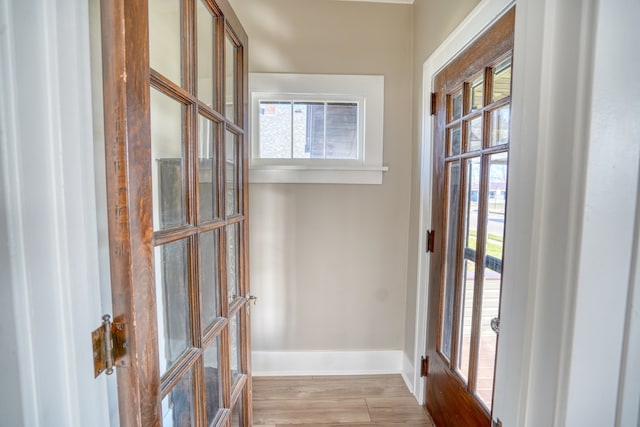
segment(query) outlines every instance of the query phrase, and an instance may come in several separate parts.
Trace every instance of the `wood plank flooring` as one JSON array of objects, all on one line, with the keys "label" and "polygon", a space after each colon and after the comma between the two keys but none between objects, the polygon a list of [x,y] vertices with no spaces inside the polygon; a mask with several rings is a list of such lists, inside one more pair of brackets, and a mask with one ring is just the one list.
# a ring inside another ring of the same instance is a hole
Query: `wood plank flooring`
[{"label": "wood plank flooring", "polygon": [[406,387],[400,375],[373,375],[367,376],[260,377],[253,377],[253,419],[255,427],[303,427],[317,426],[321,427],[356,426],[401,426],[414,427],[421,426],[434,427],[433,423],[426,409],[418,404]]}]

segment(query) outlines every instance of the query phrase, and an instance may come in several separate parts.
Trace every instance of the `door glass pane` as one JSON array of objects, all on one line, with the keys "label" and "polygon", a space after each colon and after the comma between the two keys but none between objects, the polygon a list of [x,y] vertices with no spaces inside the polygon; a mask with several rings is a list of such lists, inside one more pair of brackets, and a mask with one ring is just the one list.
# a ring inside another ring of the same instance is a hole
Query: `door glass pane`
[{"label": "door glass pane", "polygon": [[155,284],[158,330],[158,344],[160,360],[160,375],[164,374],[190,345],[190,336],[191,332],[189,318],[187,245],[187,240],[179,240],[179,241],[155,247]]},{"label": "door glass pane", "polygon": [[510,95],[511,85],[511,59],[509,58],[499,65],[493,69],[493,79],[492,102],[494,102],[504,98]]},{"label": "door glass pane", "polygon": [[162,401],[162,423],[163,427],[188,427],[195,426],[194,407],[194,398],[192,374],[192,370],[189,370],[182,378],[178,384],[168,393]]},{"label": "door glass pane", "polygon": [[220,373],[219,369],[220,365],[219,340],[217,336],[205,351],[204,356],[205,381],[206,389],[206,403],[207,425],[212,425],[222,404]]},{"label": "door glass pane", "polygon": [[325,158],[330,159],[358,159],[358,103],[328,103],[326,106],[326,137]]},{"label": "door glass pane", "polygon": [[[293,158],[318,158],[323,159],[325,156],[325,103],[299,102],[295,102],[293,109]],[[281,132],[286,133],[284,129]]]},{"label": "door glass pane", "polygon": [[216,19],[207,6],[201,1],[197,1],[197,33],[198,87],[198,98],[210,107],[215,109],[216,97],[216,86],[215,47]]},{"label": "door glass pane", "polygon": [[232,427],[243,427],[242,420],[242,405],[243,407],[242,395],[240,395],[235,405],[232,413],[231,424]]},{"label": "door glass pane", "polygon": [[217,188],[217,176],[216,157],[218,124],[202,116],[199,116],[199,142],[198,146],[199,166],[199,189],[200,193],[199,197],[200,221],[206,221],[218,217]]},{"label": "door glass pane", "polygon": [[468,140],[467,147],[467,151],[474,151],[478,150],[482,148],[483,131],[482,122],[482,116],[479,116],[468,122],[468,135],[467,133]]},{"label": "door glass pane", "polygon": [[461,278],[463,294],[461,300],[461,332],[459,336],[459,347],[458,369],[462,376],[467,380],[469,373],[470,349],[471,337],[475,274],[475,265],[477,245],[478,213],[478,198],[480,183],[480,157],[467,160],[466,165],[466,171],[465,210],[466,214],[464,225],[463,274]]},{"label": "door glass pane", "polygon": [[[292,158],[292,102],[282,102],[260,101],[259,122],[260,158],[268,159],[285,158]],[[313,145],[309,146],[312,153],[321,152],[322,156],[324,155],[324,135],[320,140],[320,146]]]},{"label": "door glass pane", "polygon": [[507,153],[499,153],[490,156],[489,165],[489,182],[487,208],[487,233],[486,237],[484,275],[482,298],[477,387],[476,392],[487,407],[491,408],[497,337],[491,328],[491,319],[498,317],[499,313],[504,232],[507,173]]},{"label": "door glass pane", "polygon": [[219,241],[219,230],[215,230],[200,234],[200,242],[199,246],[200,254],[200,277],[201,309],[201,317],[203,328],[207,328],[214,320],[220,316],[219,291],[219,259],[218,255]]},{"label": "door glass pane", "polygon": [[448,130],[448,146],[447,155],[460,155],[462,137],[461,126],[457,126]]},{"label": "door glass pane", "polygon": [[463,105],[463,95],[462,90],[457,91],[459,92],[454,93],[451,97],[451,107],[450,120],[456,120],[462,117]]},{"label": "door glass pane", "polygon": [[484,104],[483,99],[484,101],[484,82],[483,78],[479,78],[479,79],[472,83],[470,87],[470,111],[472,112],[480,110]]},{"label": "door glass pane", "polygon": [[240,157],[238,151],[238,136],[231,132],[226,131],[225,142],[225,200],[225,211],[227,216],[233,215],[239,212],[238,193],[238,184],[239,162]]},{"label": "door glass pane", "polygon": [[456,261],[457,244],[458,229],[457,224],[459,205],[459,198],[460,164],[456,162],[447,164],[447,184],[448,188],[447,205],[447,219],[445,280],[443,298],[443,317],[441,320],[441,351],[447,358],[451,358],[451,343],[453,320]]},{"label": "door glass pane", "polygon": [[182,50],[181,46],[182,34],[181,21],[182,23],[180,0],[155,0],[148,3],[149,17],[149,57],[150,67],[164,75],[179,86],[182,84]]},{"label": "door glass pane", "polygon": [[510,115],[510,105],[506,105],[491,112],[491,117],[490,146],[500,145],[509,143]]},{"label": "door glass pane", "polygon": [[237,223],[226,227],[227,257],[227,283],[228,299],[231,303],[236,297],[240,296],[239,287],[238,267],[239,255],[239,226]]},{"label": "door glass pane", "polygon": [[227,34],[225,44],[225,116],[232,121],[236,123],[238,122],[236,115],[236,89],[237,85],[236,81],[237,63],[237,52],[238,50],[235,44]]},{"label": "door glass pane", "polygon": [[240,364],[240,349],[239,312],[237,312],[230,320],[229,332],[230,336],[230,349],[229,347],[230,355],[230,363],[232,384],[236,385],[235,384],[239,377],[241,373]]},{"label": "door glass pane", "polygon": [[151,142],[153,195],[153,215],[154,229],[163,229],[186,224],[186,211],[183,136],[184,106],[152,88],[150,100]]}]

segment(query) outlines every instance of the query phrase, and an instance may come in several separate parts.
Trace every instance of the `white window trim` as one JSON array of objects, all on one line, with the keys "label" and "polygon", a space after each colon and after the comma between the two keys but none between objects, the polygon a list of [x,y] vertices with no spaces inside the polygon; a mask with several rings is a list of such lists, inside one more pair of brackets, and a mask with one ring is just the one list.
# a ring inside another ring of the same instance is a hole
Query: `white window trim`
[{"label": "white window trim", "polygon": [[[249,73],[249,83],[251,98],[250,120],[251,128],[251,147],[249,181],[253,183],[310,183],[351,184],[382,184],[382,173],[389,168],[383,165],[383,123],[384,101],[384,76],[357,75],[278,74],[274,73]],[[358,160],[288,159],[259,159],[259,101],[276,100],[297,100],[354,101],[360,103],[359,129],[360,135]]]}]

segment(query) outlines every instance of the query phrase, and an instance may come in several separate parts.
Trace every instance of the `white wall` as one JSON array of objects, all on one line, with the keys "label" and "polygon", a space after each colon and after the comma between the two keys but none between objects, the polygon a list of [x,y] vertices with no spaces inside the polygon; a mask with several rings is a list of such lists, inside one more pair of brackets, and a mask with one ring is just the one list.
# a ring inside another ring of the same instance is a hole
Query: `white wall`
[{"label": "white wall", "polygon": [[[250,38],[249,72],[274,72],[385,75],[384,163],[390,169],[383,177],[383,185],[250,184],[250,253],[252,293],[259,297],[258,305],[252,309],[253,346],[256,352],[327,351],[345,351],[368,352],[378,350],[396,351],[392,370],[399,371],[404,340],[404,332],[411,154],[411,108],[412,6],[403,5],[305,0],[233,0],[232,4]],[[260,356],[254,358],[254,369],[260,372]]]},{"label": "white wall", "polygon": [[91,121],[89,54],[88,5],[86,1],[43,1],[33,0],[17,2],[2,0],[0,4],[0,48],[2,55],[0,78],[3,94],[0,100],[2,195],[0,229],[3,234],[1,265],[3,318],[13,315],[2,327],[3,369],[1,401],[12,408],[0,412],[0,425],[33,426],[105,426],[109,424],[105,377],[94,381],[90,331],[99,324],[101,314],[98,271]]}]

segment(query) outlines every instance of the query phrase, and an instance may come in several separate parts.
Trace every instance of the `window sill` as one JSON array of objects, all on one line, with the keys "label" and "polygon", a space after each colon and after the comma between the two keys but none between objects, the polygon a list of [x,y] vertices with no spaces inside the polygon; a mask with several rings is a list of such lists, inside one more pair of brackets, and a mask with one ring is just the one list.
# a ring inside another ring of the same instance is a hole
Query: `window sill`
[{"label": "window sill", "polygon": [[340,184],[369,184],[378,185],[382,184],[382,177],[384,172],[388,171],[388,166],[374,167],[323,167],[319,166],[315,167],[303,166],[252,166],[249,171],[249,183],[301,183]]}]

